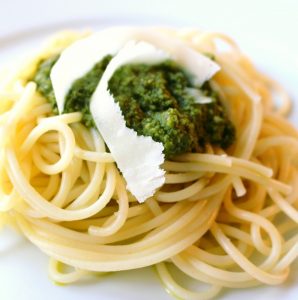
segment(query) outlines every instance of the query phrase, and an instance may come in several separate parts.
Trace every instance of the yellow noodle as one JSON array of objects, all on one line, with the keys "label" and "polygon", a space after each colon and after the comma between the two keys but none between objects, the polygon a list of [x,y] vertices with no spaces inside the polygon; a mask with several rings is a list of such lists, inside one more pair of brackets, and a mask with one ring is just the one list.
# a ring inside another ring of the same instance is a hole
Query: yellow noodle
[{"label": "yellow noodle", "polygon": [[[52,116],[50,104],[37,92],[35,83],[30,82],[40,61],[54,54],[60,53],[64,48],[89,33],[63,32],[52,38],[42,49],[16,68],[8,68],[0,81],[0,129],[2,138],[0,142],[0,228],[5,224],[17,226],[26,237],[50,257],[49,270],[50,277],[57,283],[73,283],[92,273],[128,270],[155,265],[161,281],[170,293],[182,299],[212,299],[224,288],[246,288],[263,284],[278,285],[287,279],[291,265],[298,256],[298,162],[298,131],[282,117],[290,111],[290,98],[278,83],[257,71],[251,62],[241,52],[233,40],[223,34],[199,31],[193,29],[177,30],[156,28],[172,36],[176,36],[196,50],[213,54],[221,69],[209,83],[220,95],[237,130],[237,139],[234,145],[225,151],[208,145],[205,153],[186,153],[163,163],[163,167],[166,172],[164,186],[142,205],[125,189],[125,183],[100,134],[94,129],[88,129],[81,123],[82,113],[77,112]],[[195,292],[182,287],[170,273],[170,263],[184,273],[209,287]],[[278,96],[281,103],[276,106],[274,94]]]}]

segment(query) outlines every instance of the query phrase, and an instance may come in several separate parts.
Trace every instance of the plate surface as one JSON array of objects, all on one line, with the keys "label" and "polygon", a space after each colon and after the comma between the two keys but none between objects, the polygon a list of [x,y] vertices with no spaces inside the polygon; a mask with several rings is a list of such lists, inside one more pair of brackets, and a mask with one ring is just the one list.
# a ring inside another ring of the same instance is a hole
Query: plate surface
[{"label": "plate surface", "polygon": [[[62,14],[56,14],[62,2],[58,0],[49,1],[51,5],[46,4],[42,1],[21,1],[11,0],[3,5],[7,9],[0,12],[0,64],[24,55],[34,48],[51,33],[66,28],[91,28],[98,29],[112,25],[127,24],[166,24],[172,26],[189,26],[224,32],[236,39],[242,50],[248,54],[260,69],[271,75],[286,87],[298,108],[298,38],[294,28],[298,29],[298,20],[296,16],[298,5],[291,4],[295,1],[285,1],[275,6],[269,1],[250,1],[250,6],[241,1],[201,1],[161,1],[151,0],[149,5],[140,1],[126,0],[125,4],[119,6],[120,1],[109,0],[107,5],[99,5],[99,1],[65,1]],[[152,267],[126,272],[122,272],[64,287],[54,285],[47,276],[47,268],[48,258],[32,245],[7,228],[0,236],[0,300],[28,299],[83,300],[122,299],[126,300],[149,299],[169,300],[173,299],[164,291]],[[289,300],[298,299],[298,263],[296,263],[286,284],[278,287],[261,287],[253,289],[228,291],[221,295],[220,299],[229,300],[249,300],[256,297],[275,300],[283,298]],[[296,108],[290,117],[294,124],[298,127],[298,114]],[[37,9],[44,9],[45,13],[42,18],[35,15]],[[17,12],[14,6],[18,6]]]}]

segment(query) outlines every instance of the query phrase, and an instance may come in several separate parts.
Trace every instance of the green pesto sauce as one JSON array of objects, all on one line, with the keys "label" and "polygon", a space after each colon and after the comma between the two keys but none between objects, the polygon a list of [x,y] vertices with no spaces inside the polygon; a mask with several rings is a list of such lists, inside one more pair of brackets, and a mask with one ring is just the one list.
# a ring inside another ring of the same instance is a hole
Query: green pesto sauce
[{"label": "green pesto sauce", "polygon": [[[196,104],[194,97],[188,92],[187,88],[194,88],[189,77],[175,62],[169,60],[156,65],[136,64],[128,64],[118,68],[108,83],[110,91],[113,95],[116,102],[118,102],[126,122],[127,127],[134,129],[140,135],[151,136],[155,141],[163,143],[166,159],[181,153],[203,151],[207,143],[225,148],[231,145],[235,139],[235,128],[229,119],[217,93],[212,90],[208,81],[199,90],[205,96],[209,97],[213,100],[207,104]],[[107,65],[112,57],[107,56],[99,62],[83,77],[75,81],[67,95],[64,112],[70,112],[79,111],[83,113],[82,122],[88,127],[95,127],[89,108],[90,99]],[[55,113],[57,113],[56,103],[49,75],[52,67],[58,58],[57,56],[48,59],[40,64],[34,78],[40,93],[44,95],[52,105]]]},{"label": "green pesto sauce", "polygon": [[51,104],[53,111],[54,114],[58,114],[58,110],[52,84],[50,77],[51,70],[54,65],[58,59],[60,55],[55,55],[45,60],[40,63],[34,76],[33,80],[37,85],[37,91],[39,91],[48,101]]}]

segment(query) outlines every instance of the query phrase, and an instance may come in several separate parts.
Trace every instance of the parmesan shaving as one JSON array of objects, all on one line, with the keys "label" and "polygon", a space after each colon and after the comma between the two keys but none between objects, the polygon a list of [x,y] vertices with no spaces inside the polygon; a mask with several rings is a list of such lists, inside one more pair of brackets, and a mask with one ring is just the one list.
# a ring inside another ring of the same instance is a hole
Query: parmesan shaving
[{"label": "parmesan shaving", "polygon": [[200,104],[208,104],[213,102],[213,99],[211,97],[205,96],[203,92],[200,90],[193,88],[188,88],[187,87],[186,92],[194,98],[195,103]]},{"label": "parmesan shaving", "polygon": [[91,35],[86,38],[77,41],[65,49],[56,63],[53,67],[50,75],[58,107],[59,113],[63,112],[65,102],[65,98],[73,83],[77,79],[83,76],[99,61],[108,54],[115,55],[127,41],[132,34],[132,29],[116,27],[114,28],[110,28]]},{"label": "parmesan shaving", "polygon": [[122,65],[129,63],[138,63],[145,62],[149,64],[155,64],[163,61],[169,57],[166,53],[145,42],[137,42],[129,41],[111,61],[103,75],[99,84],[91,99],[90,109],[97,127],[102,135],[127,183],[127,189],[136,197],[139,202],[143,202],[154,194],[156,190],[164,184],[165,180],[165,171],[159,167],[164,161],[163,147],[162,143],[156,142],[150,137],[138,136],[134,130],[127,127],[125,121],[118,103],[115,103],[114,99],[108,90],[108,82],[116,70]]},{"label": "parmesan shaving", "polygon": [[193,81],[195,85],[200,85],[211,78],[220,68],[215,62],[186,45],[177,38],[173,36],[169,36],[152,28],[117,27],[113,27],[101,31],[74,43],[63,51],[60,57],[54,66],[51,72],[51,78],[59,112],[63,113],[65,98],[73,82],[84,75],[99,61],[105,56],[109,54],[114,55],[122,48],[124,44],[131,40],[141,41],[145,41],[152,44],[168,53],[171,57],[174,60],[188,71],[192,77]]}]

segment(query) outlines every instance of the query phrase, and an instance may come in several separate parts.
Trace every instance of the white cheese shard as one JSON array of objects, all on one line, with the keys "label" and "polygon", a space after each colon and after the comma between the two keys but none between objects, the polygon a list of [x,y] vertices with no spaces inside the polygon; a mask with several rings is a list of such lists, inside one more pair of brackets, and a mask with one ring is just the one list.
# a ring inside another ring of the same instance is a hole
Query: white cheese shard
[{"label": "white cheese shard", "polygon": [[208,104],[213,102],[213,99],[211,97],[205,96],[203,92],[201,90],[193,88],[186,88],[186,92],[194,98],[194,102],[198,104]]},{"label": "white cheese shard", "polygon": [[164,33],[154,31],[153,29],[143,29],[143,31],[139,30],[136,34],[136,40],[143,40],[153,44],[158,48],[162,49],[171,55],[171,59],[184,68],[192,77],[193,85],[200,86],[206,81],[213,77],[213,75],[219,71],[220,69],[219,65],[207,57],[187,45],[177,38],[168,35]]},{"label": "white cheese shard", "polygon": [[188,71],[192,75],[194,84],[199,86],[214,75],[220,68],[215,62],[186,45],[177,38],[170,36],[163,32],[157,32],[155,28],[113,27],[101,31],[74,43],[64,50],[52,70],[50,75],[56,99],[59,112],[63,113],[65,98],[73,82],[84,75],[98,62],[104,57],[109,54],[114,55],[130,40],[141,41],[145,41],[152,44],[156,47],[161,49],[168,53],[171,57],[174,60]]},{"label": "white cheese shard", "polygon": [[156,142],[150,137],[138,136],[134,130],[127,127],[119,105],[114,100],[108,89],[108,82],[116,70],[121,66],[128,63],[143,63],[154,64],[159,63],[170,57],[166,53],[145,42],[137,42],[129,41],[110,62],[102,77],[98,86],[91,99],[90,109],[96,125],[102,135],[127,183],[127,189],[136,197],[139,202],[143,202],[154,194],[156,190],[164,184],[165,180],[165,171],[161,169],[161,165],[164,161],[163,147],[162,143]]},{"label": "white cheese shard", "polygon": [[75,42],[65,49],[61,54],[58,60],[53,67],[50,75],[57,103],[59,113],[63,113],[65,98],[74,81],[83,76],[98,62],[108,54],[115,55],[128,40],[131,35],[131,30],[125,27],[116,27],[104,30],[82,39]]}]

